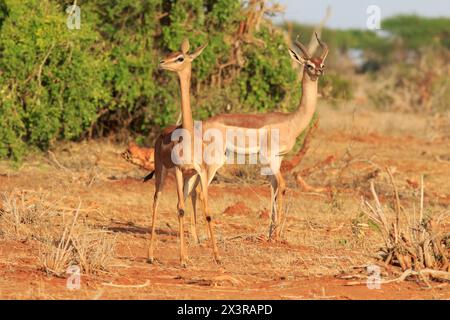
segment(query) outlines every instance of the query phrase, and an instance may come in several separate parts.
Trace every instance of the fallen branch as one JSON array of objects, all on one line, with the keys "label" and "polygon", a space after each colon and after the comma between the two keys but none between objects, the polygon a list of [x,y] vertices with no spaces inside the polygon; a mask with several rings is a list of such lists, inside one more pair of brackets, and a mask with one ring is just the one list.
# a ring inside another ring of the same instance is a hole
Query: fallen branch
[{"label": "fallen branch", "polygon": [[305,136],[302,147],[301,148],[290,160],[285,160],[282,162],[280,170],[284,173],[288,173],[290,172],[298,166],[303,159],[307,151],[308,151],[312,135],[317,129],[318,128],[319,120],[317,119],[309,129]]},{"label": "fallen branch", "polygon": [[[436,279],[444,281],[450,281],[450,272],[441,271],[430,269],[425,269],[418,271],[414,271],[411,269],[407,269],[397,278],[389,280],[380,280],[379,283],[382,284],[386,284],[400,282],[404,281],[410,276],[430,276]],[[363,285],[367,284],[367,281],[352,281],[345,284],[348,286]]]},{"label": "fallen branch", "polygon": [[313,187],[308,184],[301,176],[299,173],[295,175],[295,179],[298,187],[303,191],[305,192],[322,193],[327,193],[331,190],[329,188],[319,187]]},{"label": "fallen branch", "polygon": [[223,275],[214,277],[211,279],[214,283],[214,285],[217,285],[218,282],[222,282],[226,281],[230,282],[233,286],[238,286],[243,284],[243,280],[227,275]]},{"label": "fallen branch", "polygon": [[336,157],[333,155],[331,155],[326,158],[326,159],[319,161],[311,167],[305,169],[300,172],[299,174],[304,177],[311,175],[315,170],[318,170],[318,168],[322,168],[331,164],[335,162],[336,161]]},{"label": "fallen branch", "polygon": [[438,155],[436,155],[435,158],[436,161],[440,163],[450,164],[450,161],[440,158],[442,157]]},{"label": "fallen branch", "polygon": [[144,284],[136,285],[123,285],[111,283],[102,283],[103,285],[112,287],[123,288],[143,288],[148,286],[149,284],[150,286],[150,281],[148,280],[146,280]]}]

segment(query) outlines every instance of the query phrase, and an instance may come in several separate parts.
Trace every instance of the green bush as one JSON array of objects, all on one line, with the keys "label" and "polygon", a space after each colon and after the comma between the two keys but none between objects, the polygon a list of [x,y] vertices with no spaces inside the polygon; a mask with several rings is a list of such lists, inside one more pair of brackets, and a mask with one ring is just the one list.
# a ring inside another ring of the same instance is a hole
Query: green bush
[{"label": "green bush", "polygon": [[[45,150],[58,140],[73,140],[119,132],[140,136],[140,140],[150,143],[160,130],[177,119],[179,112],[179,85],[175,74],[158,70],[158,61],[169,51],[178,50],[183,38],[189,37],[192,49],[206,42],[208,46],[194,64],[192,79],[193,112],[196,118],[204,118],[223,111],[244,112],[270,111],[274,109],[291,110],[297,106],[301,90],[280,31],[265,20],[259,29],[246,37],[259,41],[244,41],[236,36],[240,25],[246,18],[246,3],[238,0],[203,0],[181,1],[147,0],[93,0],[76,2],[81,8],[81,30],[69,30],[66,26],[66,7],[72,4],[73,0],[0,0],[0,115],[3,125],[0,129],[0,158],[8,157],[19,160],[30,146]],[[228,63],[235,53],[237,40],[243,62],[222,70],[218,67]],[[223,82],[216,82],[220,69]]]},{"label": "green bush", "polygon": [[105,103],[111,98],[104,85],[104,71],[107,60],[98,41],[98,35],[87,21],[85,27],[75,32],[65,27],[66,20],[62,9],[58,4],[45,0],[40,1],[28,0],[17,1],[5,0],[0,7],[5,14],[1,24],[0,39],[0,116],[4,125],[0,127],[0,157],[9,156],[17,160],[25,153],[25,143],[45,149],[57,138],[72,139],[80,136],[96,119],[97,106]]},{"label": "green bush", "polygon": [[450,18],[429,18],[412,15],[399,15],[382,20],[382,28],[399,38],[404,46],[409,49],[418,50],[418,49],[435,45],[442,46],[450,49]]},{"label": "green bush", "polygon": [[320,90],[323,96],[329,99],[334,103],[351,100],[353,97],[353,89],[354,87],[351,81],[338,73],[334,72],[330,72],[325,74],[325,76],[321,77],[319,81]]},{"label": "green bush", "polygon": [[265,48],[251,47],[245,52],[247,62],[241,73],[239,80],[241,102],[244,111],[269,111],[279,106],[284,100],[286,96],[298,87],[297,77],[292,67],[283,38],[272,35],[269,29],[263,29],[256,35],[265,42]]}]

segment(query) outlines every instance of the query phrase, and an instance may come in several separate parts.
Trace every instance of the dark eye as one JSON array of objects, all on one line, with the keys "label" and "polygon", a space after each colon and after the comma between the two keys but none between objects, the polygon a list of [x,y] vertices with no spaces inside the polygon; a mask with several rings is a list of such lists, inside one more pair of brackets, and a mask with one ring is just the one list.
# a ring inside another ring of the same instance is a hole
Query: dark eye
[{"label": "dark eye", "polygon": [[179,62],[183,62],[184,61],[184,57],[180,57],[176,60]]},{"label": "dark eye", "polygon": [[314,67],[311,65],[307,65],[308,69],[312,70]]}]

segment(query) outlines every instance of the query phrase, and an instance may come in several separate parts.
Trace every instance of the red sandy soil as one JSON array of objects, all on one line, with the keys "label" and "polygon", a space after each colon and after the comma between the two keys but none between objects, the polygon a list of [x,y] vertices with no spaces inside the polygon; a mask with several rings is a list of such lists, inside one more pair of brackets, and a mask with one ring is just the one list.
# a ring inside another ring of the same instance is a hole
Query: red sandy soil
[{"label": "red sandy soil", "polygon": [[[431,282],[431,287],[415,278],[398,283],[383,284],[380,289],[369,289],[365,284],[351,286],[346,284],[352,281],[363,281],[367,275],[364,266],[380,262],[373,257],[382,243],[379,233],[369,228],[361,238],[352,229],[352,222],[360,217],[360,196],[368,193],[367,185],[359,179],[373,168],[357,164],[346,172],[340,180],[334,174],[338,166],[330,166],[323,177],[319,171],[305,179],[312,185],[323,187],[336,181],[333,198],[326,194],[305,193],[296,188],[294,180],[289,177],[286,201],[290,203],[283,234],[283,242],[271,243],[266,241],[269,222],[270,189],[265,181],[234,183],[213,183],[209,193],[222,265],[216,265],[213,260],[202,212],[199,209],[200,244],[196,244],[189,236],[190,211],[186,214],[185,225],[189,261],[187,269],[179,266],[179,248],[178,223],[173,179],[169,179],[160,208],[157,225],[156,263],[150,265],[146,262],[154,181],[145,184],[136,178],[145,175],[120,159],[121,147],[103,143],[89,143],[82,146],[76,145],[70,152],[54,151],[61,168],[48,157],[38,156],[29,160],[17,171],[5,163],[0,165],[0,191],[29,190],[48,194],[49,201],[64,198],[64,206],[75,208],[81,199],[83,211],[83,221],[94,228],[108,230],[116,243],[112,261],[107,270],[81,276],[81,290],[67,290],[66,285],[67,277],[57,277],[47,274],[41,265],[39,241],[32,238],[19,240],[0,238],[0,298],[11,299],[450,299],[450,287],[448,283]],[[372,133],[324,130],[320,127],[300,170],[310,167],[332,155],[342,160],[350,143],[354,157],[368,159],[382,166],[394,167],[405,206],[409,208],[414,199],[413,194],[422,173],[426,175],[426,204],[431,212],[442,212],[449,209],[450,197],[450,164],[435,161],[435,154],[450,153],[448,139],[432,143],[424,137],[416,137],[406,134],[394,137],[381,133]],[[381,268],[383,279],[394,279],[402,273],[396,268]],[[101,157],[95,164],[78,161],[91,152]],[[388,190],[381,175],[377,186],[383,190]],[[380,194],[382,201],[391,199],[389,194]]]}]

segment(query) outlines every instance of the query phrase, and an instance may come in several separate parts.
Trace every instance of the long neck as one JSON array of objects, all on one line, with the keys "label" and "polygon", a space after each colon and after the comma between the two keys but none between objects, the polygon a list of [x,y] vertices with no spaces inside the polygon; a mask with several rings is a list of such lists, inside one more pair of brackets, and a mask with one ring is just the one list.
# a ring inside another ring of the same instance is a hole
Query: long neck
[{"label": "long neck", "polygon": [[312,80],[305,70],[303,74],[302,83],[302,95],[300,103],[297,110],[293,112],[293,124],[295,127],[295,131],[297,137],[306,129],[310,122],[315,112],[317,103],[318,79]]},{"label": "long neck", "polygon": [[191,68],[189,67],[178,73],[180,82],[181,94],[181,100],[182,122],[182,127],[187,130],[191,133],[193,133],[193,121],[191,108],[190,101],[190,88]]}]

